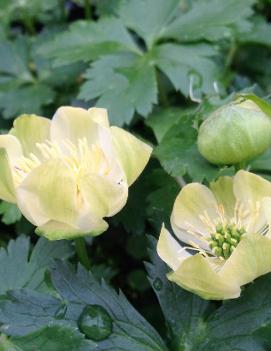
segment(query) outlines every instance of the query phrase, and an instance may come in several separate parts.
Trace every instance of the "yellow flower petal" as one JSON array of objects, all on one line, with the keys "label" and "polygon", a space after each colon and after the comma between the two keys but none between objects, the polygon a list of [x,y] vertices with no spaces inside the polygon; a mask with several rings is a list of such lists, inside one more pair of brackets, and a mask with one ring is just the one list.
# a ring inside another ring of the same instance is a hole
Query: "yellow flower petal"
[{"label": "yellow flower petal", "polygon": [[90,212],[101,218],[106,217],[112,216],[118,212],[123,208],[127,201],[128,195],[128,187],[126,181],[115,181],[105,176],[94,174],[89,174],[80,178],[80,189],[83,197],[86,202],[89,206]]},{"label": "yellow flower petal", "polygon": [[148,162],[152,151],[151,147],[134,136],[128,132],[120,128],[116,127],[111,127],[111,131],[114,145],[116,152],[127,178],[127,181],[129,186],[136,180],[143,170]]},{"label": "yellow flower petal", "polygon": [[[185,289],[195,293],[205,299],[219,300],[236,298],[240,296],[240,285],[232,280],[227,281],[215,271],[211,259],[204,258],[201,254],[197,254],[183,261],[177,271],[168,274],[168,279],[174,282]],[[217,261],[216,265],[220,263]]]},{"label": "yellow flower petal", "polygon": [[107,110],[103,108],[98,108],[94,107],[89,109],[88,108],[88,112],[92,120],[104,127],[107,128],[109,128],[109,123]]},{"label": "yellow flower petal", "polygon": [[11,129],[10,134],[18,138],[22,146],[23,152],[26,156],[31,153],[36,153],[38,150],[35,143],[42,143],[49,139],[50,135],[50,124],[51,124],[50,120],[46,118],[33,115],[22,115],[15,119],[13,128]]},{"label": "yellow flower petal", "polygon": [[12,167],[16,159],[22,157],[22,151],[21,146],[17,138],[11,135],[0,135],[0,198],[3,200],[14,203],[16,202],[16,198],[14,185],[12,173]]},{"label": "yellow flower petal", "polygon": [[64,140],[68,140],[77,145],[79,139],[86,138],[90,143],[94,143],[98,141],[100,126],[91,118],[89,113],[87,110],[80,108],[65,106],[58,109],[53,117],[51,127],[51,139],[58,142]]},{"label": "yellow flower petal", "polygon": [[233,187],[235,196],[240,200],[245,203],[250,207],[254,207],[257,202],[262,200],[264,197],[271,196],[271,182],[270,182],[259,176],[252,173],[245,171],[241,170],[237,172],[234,178],[234,183]]},{"label": "yellow flower petal", "polygon": [[161,231],[158,242],[157,247],[157,252],[160,258],[173,270],[177,270],[183,260],[191,256],[191,255],[184,250],[182,248],[169,232],[163,225]]},{"label": "yellow flower petal", "polygon": [[22,157],[22,149],[20,143],[16,137],[11,135],[0,135],[0,149],[2,148],[6,150],[8,157],[11,162],[15,161],[16,159]]},{"label": "yellow flower petal", "polygon": [[1,199],[12,203],[16,203],[16,198],[14,185],[12,176],[10,168],[10,164],[8,159],[7,152],[4,148],[0,149],[0,197]]},{"label": "yellow flower petal", "polygon": [[267,220],[264,212],[262,209],[262,200],[266,197],[271,196],[271,183],[263,178],[252,173],[241,170],[235,175],[234,180],[234,193],[236,197],[242,204],[244,209],[249,211],[249,216],[242,221],[247,224],[246,225],[249,233],[255,233],[262,229],[265,225]]},{"label": "yellow flower petal", "polygon": [[210,184],[210,188],[214,194],[218,204],[222,204],[225,211],[225,213],[228,217],[232,217],[234,213],[234,211],[236,199],[233,192],[233,177],[232,177],[224,176],[226,177],[221,177],[217,180],[215,182],[211,182]]},{"label": "yellow flower petal", "polygon": [[197,183],[192,183],[185,186],[178,195],[175,201],[171,218],[171,224],[174,232],[179,239],[184,242],[189,244],[191,242],[196,244],[205,249],[209,249],[209,246],[204,239],[205,237],[209,237],[212,228],[206,223],[202,217],[213,219],[218,217],[217,210],[217,203],[215,198],[211,191],[204,185]]},{"label": "yellow flower petal", "polygon": [[31,171],[17,189],[18,199],[18,205],[24,215],[34,224],[39,226],[42,225],[50,220],[54,220],[72,225],[75,223],[77,215],[77,190],[75,178],[63,161],[58,159],[59,160],[51,160],[39,166]]},{"label": "yellow flower petal", "polygon": [[264,274],[271,272],[271,239],[262,235],[258,234],[249,234],[244,236],[237,247],[232,254],[223,267],[220,273],[224,280],[227,281],[235,279],[238,285],[242,285],[246,284],[252,281],[258,277]]},{"label": "yellow flower petal", "polygon": [[48,222],[42,226],[38,227],[35,231],[38,235],[46,237],[49,240],[53,240],[72,239],[84,236],[92,235],[90,236],[96,236],[102,233],[107,230],[108,226],[108,225],[105,221],[101,221],[100,227],[96,227],[94,231],[90,232],[81,231],[64,223],[54,221],[50,221]]}]

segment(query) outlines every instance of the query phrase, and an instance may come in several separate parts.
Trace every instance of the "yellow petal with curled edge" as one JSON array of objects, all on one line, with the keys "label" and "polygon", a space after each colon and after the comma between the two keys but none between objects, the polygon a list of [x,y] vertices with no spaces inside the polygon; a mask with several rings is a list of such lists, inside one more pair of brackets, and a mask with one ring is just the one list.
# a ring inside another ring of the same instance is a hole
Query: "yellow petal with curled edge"
[{"label": "yellow petal with curled edge", "polygon": [[51,123],[49,119],[31,114],[33,115],[28,115],[24,114],[15,119],[13,126],[9,134],[16,136],[21,143],[24,155],[28,155],[31,153],[37,153],[38,149],[36,146],[36,143],[42,143],[49,139],[50,135],[50,125]]},{"label": "yellow petal with curled edge", "polygon": [[51,137],[52,141],[61,142],[59,141],[68,140],[76,145],[77,145],[79,139],[86,138],[89,143],[96,143],[99,138],[99,133],[101,126],[92,119],[90,114],[87,110],[80,108],[67,106],[59,107],[54,115],[52,120],[51,127]]},{"label": "yellow petal with curled edge", "polygon": [[110,127],[111,131],[114,145],[117,156],[126,175],[127,181],[129,186],[136,180],[143,170],[147,164],[149,160],[152,151],[151,147],[134,136],[130,133],[120,128],[116,127]]},{"label": "yellow petal with curled edge", "polygon": [[211,227],[202,219],[202,215],[205,218],[215,219],[218,217],[217,202],[211,191],[204,185],[197,183],[192,183],[185,186],[178,195],[175,201],[171,218],[171,225],[176,236],[182,241],[189,244],[192,242],[209,251],[209,245],[205,238],[205,237],[209,238]]},{"label": "yellow petal with curled edge", "polygon": [[261,230],[266,223],[266,217],[264,211],[260,208],[262,208],[262,202],[265,197],[271,197],[271,183],[263,178],[255,174],[246,171],[240,170],[234,177],[234,186],[233,184],[234,193],[239,202],[241,202],[242,206],[245,211],[249,211],[249,216],[243,219],[243,222],[246,223],[247,227],[249,233],[256,233]]},{"label": "yellow petal with curled edge", "polygon": [[240,200],[245,203],[250,207],[252,206],[254,207],[257,201],[261,201],[264,197],[271,196],[271,183],[263,178],[255,174],[245,171],[241,170],[236,173],[234,177],[234,183],[233,187],[235,196]]},{"label": "yellow petal with curled edge", "polygon": [[173,237],[169,232],[163,225],[160,234],[157,246],[157,252],[159,256],[171,269],[176,270],[177,270],[183,260],[191,256],[191,255],[184,250],[182,248],[180,244]]},{"label": "yellow petal with curled edge", "polygon": [[204,257],[199,253],[184,260],[183,262],[177,270],[168,274],[168,279],[173,282],[174,282],[185,289],[190,291],[200,296],[205,299],[219,300],[236,298],[240,296],[240,285],[233,280],[228,281],[216,271],[217,267],[223,263],[217,259],[212,262],[213,259]]},{"label": "yellow petal with curled edge", "polygon": [[118,212],[123,208],[127,201],[128,195],[128,186],[125,181],[121,181],[117,182],[105,176],[94,174],[88,174],[80,178],[79,183],[80,191],[81,189],[82,196],[88,205],[91,213],[100,218],[112,216]]},{"label": "yellow petal with curled edge", "polygon": [[104,127],[107,128],[109,128],[109,123],[107,110],[103,108],[98,108],[94,107],[89,109],[88,108],[88,112],[92,120]]},{"label": "yellow petal with curled edge", "polygon": [[12,164],[17,158],[23,157],[22,148],[18,139],[14,136],[7,134],[5,135],[0,135],[0,149],[2,148],[6,150],[8,157]]},{"label": "yellow petal with curled edge", "polygon": [[16,198],[14,184],[9,162],[7,152],[4,148],[0,148],[0,198],[3,200],[8,201],[6,202],[16,203]]},{"label": "yellow petal with curled edge", "polygon": [[237,284],[242,285],[246,284],[252,281],[258,277],[267,273],[271,272],[271,238],[258,234],[246,234],[242,239],[230,257],[225,263],[220,273],[225,281],[236,280]]},{"label": "yellow petal with curled edge", "polygon": [[90,232],[86,232],[70,226],[64,223],[59,222],[55,221],[49,221],[35,230],[35,233],[41,236],[45,237],[49,240],[53,240],[72,239],[85,236],[90,236],[88,235],[95,236],[99,235],[108,229],[108,224],[104,221],[100,221],[100,226],[95,228],[95,229]]},{"label": "yellow petal with curled edge", "polygon": [[215,181],[210,183],[210,188],[215,196],[216,199],[218,203],[222,205],[225,211],[225,213],[228,217],[232,217],[234,215],[234,211],[236,200],[235,196],[233,192],[233,177],[225,176],[224,176]]},{"label": "yellow petal with curled edge", "polygon": [[[43,233],[47,236],[66,238],[73,236],[93,233],[99,232],[107,228],[107,224],[100,218],[90,212],[78,188],[77,179],[75,175],[63,160],[55,159],[44,163],[33,170],[20,185],[17,189],[18,206],[23,214],[31,222],[39,227],[39,233]],[[71,232],[71,228],[74,228],[74,235]],[[57,223],[56,227],[51,223]]]}]

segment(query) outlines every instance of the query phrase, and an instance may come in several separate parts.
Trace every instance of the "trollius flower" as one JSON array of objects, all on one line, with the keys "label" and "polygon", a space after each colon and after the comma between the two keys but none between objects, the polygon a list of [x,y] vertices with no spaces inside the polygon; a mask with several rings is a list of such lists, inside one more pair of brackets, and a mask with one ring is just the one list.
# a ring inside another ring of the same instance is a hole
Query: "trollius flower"
[{"label": "trollius flower", "polygon": [[106,109],[93,108],[88,110],[71,107],[62,107],[57,110],[52,120],[32,115],[23,115],[15,120],[14,127],[9,134],[0,136],[0,198],[9,202],[17,203],[24,216],[37,227],[37,233],[51,239],[69,238],[86,235],[96,235],[106,230],[108,225],[103,218],[113,216],[126,204],[128,193],[128,186],[132,184],[142,171],[148,162],[152,148],[121,128],[109,126]]},{"label": "trollius flower", "polygon": [[259,276],[271,272],[271,234],[270,230],[271,198],[271,183],[256,175],[245,171],[240,171],[233,177],[221,177],[215,182],[210,184],[210,189],[202,184],[194,183],[185,186],[177,197],[174,206],[171,218],[171,222],[174,233],[179,240],[187,245],[183,247],[163,226],[159,239],[157,249],[159,255],[173,271],[168,274],[168,279],[176,283],[182,287],[207,299],[228,299],[240,297],[241,286],[250,282]]}]

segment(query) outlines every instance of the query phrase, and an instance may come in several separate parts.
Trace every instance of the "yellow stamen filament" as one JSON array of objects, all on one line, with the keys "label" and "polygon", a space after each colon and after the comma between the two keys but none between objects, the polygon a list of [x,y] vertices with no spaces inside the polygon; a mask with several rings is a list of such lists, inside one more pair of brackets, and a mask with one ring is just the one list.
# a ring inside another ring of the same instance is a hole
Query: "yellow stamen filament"
[{"label": "yellow stamen filament", "polygon": [[[185,222],[186,232],[196,239],[203,244],[205,243],[204,248],[195,243],[191,240],[189,243],[192,247],[185,247],[185,249],[194,250],[200,252],[203,256],[210,255],[219,258],[223,260],[227,259],[238,244],[244,234],[253,232],[260,213],[260,202],[253,203],[250,201],[243,203],[239,200],[237,200],[234,208],[232,217],[228,217],[223,205],[219,204],[216,209],[217,216],[211,218],[211,215],[205,210],[197,216],[206,228],[206,233],[204,233],[189,222]],[[269,224],[264,224],[263,227],[256,232],[264,236],[269,231]],[[206,246],[210,247],[210,250],[206,250]]]},{"label": "yellow stamen filament", "polygon": [[43,143],[36,143],[37,150],[36,154],[32,153],[27,157],[22,157],[16,160],[14,167],[14,178],[16,185],[19,185],[23,180],[34,168],[51,159],[61,159],[69,170],[77,177],[81,176],[88,173],[93,173],[105,175],[108,175],[111,169],[106,156],[100,146],[96,144],[90,146],[86,138],[78,139],[78,143],[77,145],[68,140],[64,140],[60,143],[52,142],[48,140]]}]

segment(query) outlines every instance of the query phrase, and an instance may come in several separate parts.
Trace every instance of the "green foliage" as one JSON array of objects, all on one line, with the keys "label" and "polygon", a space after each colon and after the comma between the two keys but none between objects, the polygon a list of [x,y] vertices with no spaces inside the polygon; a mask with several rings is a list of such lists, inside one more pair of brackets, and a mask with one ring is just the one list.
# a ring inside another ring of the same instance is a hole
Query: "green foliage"
[{"label": "green foliage", "polygon": [[1,57],[0,68],[0,109],[3,109],[3,118],[14,118],[19,114],[24,112],[29,113],[33,112],[34,113],[40,114],[42,106],[47,105],[53,101],[55,95],[51,87],[36,79],[28,66],[29,58],[28,44],[25,38],[21,37],[14,42],[6,41],[0,44],[0,53]]},{"label": "green foliage", "polygon": [[[54,0],[44,1],[0,0],[0,133],[7,133],[16,117],[23,113],[34,113],[50,118],[60,105],[72,105],[87,108],[97,105],[108,109],[111,124],[122,125],[154,147],[152,159],[141,176],[129,190],[128,202],[122,211],[109,220],[109,231],[94,239],[86,239],[86,254],[90,257],[91,273],[79,266],[72,242],[49,242],[42,238],[38,240],[32,228],[14,204],[0,202],[0,330],[0,351],[85,351],[89,350],[152,351],[266,351],[271,348],[270,327],[270,274],[245,287],[240,299],[224,302],[207,302],[169,282],[166,277],[168,269],[155,252],[156,241],[151,238],[150,263],[146,264],[149,282],[142,262],[148,260],[147,232],[157,238],[163,222],[170,229],[170,217],[176,196],[184,185],[192,181],[207,183],[220,175],[235,174],[233,167],[217,167],[210,164],[199,154],[196,141],[200,124],[215,109],[229,101],[238,94],[247,96],[270,114],[268,95],[271,90],[271,27],[270,23],[271,5],[269,0]],[[248,162],[244,167],[271,180],[271,148],[262,155]],[[87,329],[83,328],[79,320],[87,321]],[[83,311],[89,313],[86,319],[80,318]],[[265,98],[259,101],[254,93]]]},{"label": "green foliage", "polygon": [[45,239],[41,238],[35,246],[29,259],[30,245],[30,240],[24,236],[20,236],[15,241],[10,240],[7,248],[0,248],[0,272],[1,276],[0,287],[0,295],[5,294],[8,290],[18,288],[29,288],[36,289],[40,288],[43,282],[46,269],[50,267],[53,259],[58,258],[66,258],[72,255],[73,251],[70,244],[67,242],[50,242]]},{"label": "green foliage", "polygon": [[[129,303],[122,293],[118,294],[104,282],[98,283],[91,273],[79,266],[77,271],[61,262],[57,262],[51,274],[52,283],[57,292],[57,298],[47,294],[28,289],[21,289],[10,291],[0,302],[0,317],[1,325],[0,330],[11,336],[11,342],[18,346],[22,345],[28,349],[34,345],[40,345],[48,339],[51,348],[58,344],[60,335],[67,339],[67,333],[72,332],[70,338],[73,346],[82,347],[88,345],[89,349],[95,349],[95,343],[88,341],[83,341],[83,334],[79,334],[77,330],[77,323],[85,307],[99,306],[99,312],[93,320],[91,325],[96,326],[95,334],[87,333],[88,338],[95,340],[99,350],[121,349],[126,350],[149,350],[157,351],[167,350],[161,338],[151,326]],[[103,328],[102,320],[104,313],[112,322],[112,326],[105,338],[98,338],[99,328]]]},{"label": "green foliage", "polygon": [[247,32],[251,29],[251,25],[248,19],[253,13],[251,6],[255,3],[255,0],[242,0],[238,1],[232,0],[223,1],[215,0],[204,0],[202,1],[195,1],[192,5],[189,11],[178,18],[174,19],[162,33],[162,37],[173,38],[182,41],[197,41],[203,39],[210,41],[216,41],[220,39],[229,38],[239,32],[239,30]]},{"label": "green foliage", "polygon": [[193,120],[191,120],[190,116],[185,116],[178,123],[173,125],[165,135],[155,152],[156,155],[167,172],[174,177],[183,176],[187,174],[195,181],[201,181],[205,179],[209,181],[215,178],[218,174],[218,169],[207,161],[200,155],[196,145],[197,135],[197,131],[193,125]]},{"label": "green foliage", "polygon": [[[11,345],[17,348],[13,351],[30,351],[34,350],[45,351],[88,351],[95,350],[96,346],[92,341],[86,340],[82,334],[78,333],[78,331],[74,328],[62,326],[55,326],[53,327],[46,327],[39,331],[20,338],[12,338]],[[6,350],[5,346],[4,347],[3,351],[11,351],[9,343]]]},{"label": "green foliage", "polygon": [[167,269],[164,263],[160,260],[155,252],[156,241],[151,237],[151,244],[152,248],[150,253],[152,263],[147,263],[146,266],[149,274],[149,278],[158,298],[166,320],[168,331],[168,336],[172,350],[211,351],[219,350],[223,351],[242,350],[261,351],[270,349],[270,340],[271,320],[270,315],[271,301],[269,291],[271,284],[271,275],[269,274],[256,280],[256,281],[245,288],[241,298],[225,302],[221,307],[216,308],[215,304],[201,299],[169,282],[166,278]]},{"label": "green foliage", "polygon": [[7,225],[13,224],[20,220],[21,218],[21,213],[17,206],[14,204],[9,203],[5,202],[2,202],[0,205],[0,213],[2,216],[2,222]]},{"label": "green foliage", "polygon": [[[94,24],[82,21],[72,24],[68,31],[58,34],[54,40],[46,44],[40,51],[46,56],[55,58],[55,65],[62,65],[79,61],[90,62],[94,61],[85,74],[86,82],[82,85],[78,97],[87,101],[97,100],[97,105],[109,108],[111,120],[117,125],[130,124],[135,113],[145,117],[151,112],[153,104],[157,103],[157,81],[161,71],[167,76],[172,83],[176,91],[181,91],[185,96],[194,93],[200,97],[204,93],[208,94],[215,91],[215,87],[221,79],[220,74],[220,65],[213,59],[220,54],[215,46],[202,43],[190,43],[196,40],[206,40],[214,41],[234,35],[236,27],[235,23],[237,18],[239,27],[248,33],[250,27],[246,19],[252,14],[251,6],[254,1],[242,1],[237,3],[229,0],[222,6],[217,0],[213,0],[211,5],[206,1],[198,2],[187,12],[181,11],[179,0],[162,1],[146,0],[123,0],[114,13],[116,17],[102,18]],[[144,41],[144,45],[134,39],[127,29],[132,30]],[[186,44],[172,43],[164,43],[164,38],[173,38]],[[221,92],[225,88],[221,84]],[[184,36],[179,38],[179,33]]]}]

